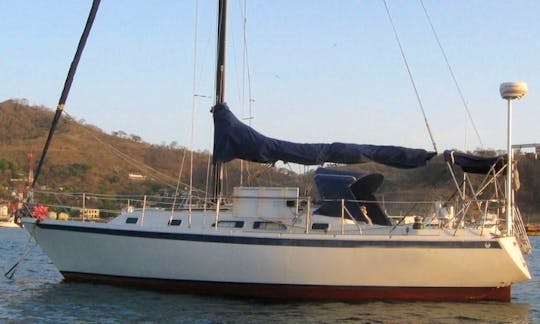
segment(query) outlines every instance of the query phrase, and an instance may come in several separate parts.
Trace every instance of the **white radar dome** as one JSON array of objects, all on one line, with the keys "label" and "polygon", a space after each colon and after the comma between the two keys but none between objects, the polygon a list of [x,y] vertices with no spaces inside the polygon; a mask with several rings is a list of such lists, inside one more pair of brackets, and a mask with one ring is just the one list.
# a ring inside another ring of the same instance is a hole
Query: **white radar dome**
[{"label": "white radar dome", "polygon": [[500,93],[502,98],[508,100],[519,99],[526,95],[528,88],[527,84],[524,82],[505,82],[500,85]]}]

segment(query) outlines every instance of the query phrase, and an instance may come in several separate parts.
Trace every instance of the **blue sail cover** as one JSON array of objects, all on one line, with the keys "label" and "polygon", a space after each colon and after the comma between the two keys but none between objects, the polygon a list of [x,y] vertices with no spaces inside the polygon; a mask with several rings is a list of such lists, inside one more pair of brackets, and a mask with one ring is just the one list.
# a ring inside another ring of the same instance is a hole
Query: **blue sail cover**
[{"label": "blue sail cover", "polygon": [[501,155],[494,157],[484,157],[451,150],[444,150],[444,157],[446,162],[457,165],[466,173],[487,174],[493,168],[494,171],[497,172],[504,168],[506,164],[506,155]]},{"label": "blue sail cover", "polygon": [[348,171],[342,171],[322,168],[318,168],[315,173],[315,181],[320,196],[322,200],[322,205],[314,212],[317,214],[336,217],[341,217],[342,211],[341,199],[345,199],[345,207],[349,214],[358,221],[369,222],[360,210],[361,206],[366,207],[367,213],[373,224],[384,225],[391,225],[391,221],[379,204],[373,193],[379,188],[384,179],[383,175],[378,173],[364,174],[358,172]]},{"label": "blue sail cover", "polygon": [[266,137],[236,118],[225,104],[218,104],[212,108],[214,120],[214,143],[213,162],[227,162],[236,158],[261,163],[274,163],[278,161],[289,162],[307,165],[320,165],[326,162],[348,164],[369,162],[371,161],[398,168],[413,168],[426,165],[426,161],[436,154],[420,149],[413,149],[395,146],[385,146],[350,144],[336,142],[328,144],[305,144],[289,142]]}]

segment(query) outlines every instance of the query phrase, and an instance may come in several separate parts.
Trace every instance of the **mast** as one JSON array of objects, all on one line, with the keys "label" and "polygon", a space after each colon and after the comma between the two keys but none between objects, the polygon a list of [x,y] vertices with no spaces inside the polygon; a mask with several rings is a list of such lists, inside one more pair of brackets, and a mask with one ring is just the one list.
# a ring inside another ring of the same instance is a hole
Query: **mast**
[{"label": "mast", "polygon": [[[217,39],[217,60],[216,69],[215,104],[223,104],[225,101],[225,67],[226,45],[226,24],[227,4],[227,0],[219,0],[218,5]],[[214,201],[219,202],[219,197],[222,193],[223,181],[223,164],[219,162],[214,162],[212,174],[214,181],[214,191],[213,195]]]},{"label": "mast", "polygon": [[218,14],[217,35],[217,53],[216,76],[216,91],[215,104],[221,104],[225,102],[225,65],[226,43],[226,24],[227,4],[227,0],[219,0]]}]

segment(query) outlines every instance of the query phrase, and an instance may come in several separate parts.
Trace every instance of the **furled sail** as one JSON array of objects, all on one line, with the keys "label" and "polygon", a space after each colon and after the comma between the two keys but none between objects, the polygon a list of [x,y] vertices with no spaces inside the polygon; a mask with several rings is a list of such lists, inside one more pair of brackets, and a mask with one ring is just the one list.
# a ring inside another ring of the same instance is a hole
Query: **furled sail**
[{"label": "furled sail", "polygon": [[422,149],[413,149],[395,146],[386,146],[351,144],[335,142],[328,144],[319,143],[313,144],[306,144],[289,142],[266,137],[236,118],[225,104],[217,104],[212,109],[214,121],[214,147],[213,158],[214,162],[227,162],[236,158],[261,163],[273,163],[277,161],[289,162],[307,165],[320,165],[326,162],[349,164],[370,162],[371,161],[398,168],[413,168],[425,165],[427,160],[433,157],[436,153],[426,151]]}]

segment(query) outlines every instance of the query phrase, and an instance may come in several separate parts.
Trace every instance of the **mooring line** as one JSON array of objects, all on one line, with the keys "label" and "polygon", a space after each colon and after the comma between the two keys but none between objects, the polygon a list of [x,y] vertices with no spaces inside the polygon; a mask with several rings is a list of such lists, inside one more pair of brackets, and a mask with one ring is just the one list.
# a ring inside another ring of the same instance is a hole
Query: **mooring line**
[{"label": "mooring line", "polygon": [[19,264],[21,264],[28,254],[33,246],[29,246],[32,240],[36,225],[34,223],[31,235],[29,235],[29,238],[23,251],[24,251],[14,264],[4,275],[7,279],[12,280],[15,273]]}]

